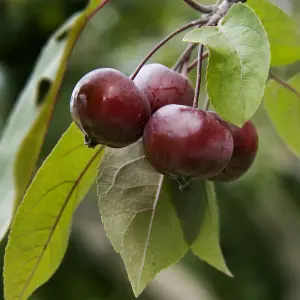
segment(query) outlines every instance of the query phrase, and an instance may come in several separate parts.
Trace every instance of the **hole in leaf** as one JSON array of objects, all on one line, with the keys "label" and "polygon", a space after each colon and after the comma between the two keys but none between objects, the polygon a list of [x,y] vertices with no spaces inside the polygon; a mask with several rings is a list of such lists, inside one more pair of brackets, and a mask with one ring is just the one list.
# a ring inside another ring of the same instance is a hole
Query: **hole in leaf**
[{"label": "hole in leaf", "polygon": [[37,106],[40,106],[44,101],[51,87],[52,83],[52,81],[47,78],[42,78],[44,79],[41,79],[38,86],[37,97],[36,102]]},{"label": "hole in leaf", "polygon": [[68,35],[70,31],[70,28],[66,28],[64,29],[56,35],[56,38],[55,38],[57,42],[60,42],[64,40]]}]

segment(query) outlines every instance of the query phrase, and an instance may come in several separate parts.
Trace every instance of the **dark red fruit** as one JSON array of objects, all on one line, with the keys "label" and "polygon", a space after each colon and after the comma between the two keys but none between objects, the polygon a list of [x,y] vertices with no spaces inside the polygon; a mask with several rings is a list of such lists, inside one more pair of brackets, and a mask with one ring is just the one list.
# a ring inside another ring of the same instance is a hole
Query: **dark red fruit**
[{"label": "dark red fruit", "polygon": [[218,175],[210,179],[212,180],[221,181],[232,181],[237,179],[241,177],[251,166],[256,156],[257,151],[258,147],[258,136],[255,127],[251,121],[249,121],[241,128],[233,125],[229,125],[231,130],[234,142],[234,147],[233,154],[227,167]]},{"label": "dark red fruit", "polygon": [[178,176],[183,176],[206,179],[218,174],[227,166],[233,151],[233,138],[228,126],[215,114],[194,108],[180,105],[167,105],[156,111],[149,120],[144,130],[143,139],[145,154],[149,161],[157,171],[175,178]]},{"label": "dark red fruit", "polygon": [[191,106],[193,105],[194,94],[194,90],[188,78],[187,77],[164,66],[160,64],[155,63],[144,66],[140,71],[134,80],[135,83],[140,90],[144,92],[148,99],[150,103],[152,111],[153,112],[166,105],[171,104],[175,104]]},{"label": "dark red fruit", "polygon": [[146,97],[127,76],[117,70],[106,68],[95,70],[87,74],[78,82],[73,91],[71,99],[70,108],[73,120],[85,135],[86,144],[90,147],[94,147],[98,144],[101,144],[116,148],[124,147],[136,141],[142,136],[144,128],[151,114],[149,102]]}]

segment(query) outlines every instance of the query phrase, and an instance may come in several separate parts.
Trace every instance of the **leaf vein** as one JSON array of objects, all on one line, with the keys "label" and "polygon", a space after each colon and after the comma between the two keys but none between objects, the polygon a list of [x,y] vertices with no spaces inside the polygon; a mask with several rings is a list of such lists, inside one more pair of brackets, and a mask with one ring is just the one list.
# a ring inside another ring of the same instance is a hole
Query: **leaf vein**
[{"label": "leaf vein", "polygon": [[165,176],[161,175],[159,181],[157,190],[154,202],[153,203],[152,212],[150,221],[149,225],[148,230],[146,241],[142,258],[142,263],[140,269],[138,273],[138,285],[140,285],[140,283],[144,267],[147,253],[147,250],[149,245],[152,227],[153,225],[156,208],[158,203],[163,184],[164,177]]},{"label": "leaf vein", "polygon": [[32,270],[32,271],[29,276],[25,283],[23,288],[20,293],[18,297],[21,300],[25,292],[28,287],[30,282],[34,275],[37,269],[39,264],[47,249],[50,244],[53,235],[58,225],[63,213],[65,210],[73,193],[81,180],[88,170],[94,161],[99,155],[104,148],[105,147],[101,146],[89,161],[83,170],[78,177],[71,189],[63,204],[61,209],[50,231],[49,237],[48,238],[44,246],[43,250],[41,254],[36,257],[38,257],[37,261]]}]

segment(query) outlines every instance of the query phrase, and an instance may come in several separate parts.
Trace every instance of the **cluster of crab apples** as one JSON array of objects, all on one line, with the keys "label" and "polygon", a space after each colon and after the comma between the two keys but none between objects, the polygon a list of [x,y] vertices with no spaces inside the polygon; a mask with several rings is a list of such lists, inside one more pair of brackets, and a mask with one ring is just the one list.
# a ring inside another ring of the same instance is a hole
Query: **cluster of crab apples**
[{"label": "cluster of crab apples", "polygon": [[167,175],[173,178],[183,177],[192,179],[197,178],[220,181],[233,181],[242,176],[251,166],[255,158],[258,145],[258,136],[253,123],[249,121],[241,128],[226,122],[216,113],[212,111],[207,111],[193,107],[194,91],[190,81],[187,77],[160,64],[150,64],[143,67],[133,81],[118,70],[107,68],[97,69],[87,74],[77,83],[72,94],[70,106],[72,117],[74,121],[84,134],[86,144],[92,148],[99,144],[115,148],[125,147],[137,141],[142,137],[145,155],[150,164],[160,173]]}]

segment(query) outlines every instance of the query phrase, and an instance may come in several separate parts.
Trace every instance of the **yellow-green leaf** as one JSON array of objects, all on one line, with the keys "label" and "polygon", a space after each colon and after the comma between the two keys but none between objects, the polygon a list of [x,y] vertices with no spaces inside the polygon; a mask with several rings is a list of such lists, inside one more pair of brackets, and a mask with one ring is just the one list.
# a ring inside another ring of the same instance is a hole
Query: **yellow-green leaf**
[{"label": "yellow-green leaf", "polygon": [[215,268],[228,275],[232,277],[232,275],[227,266],[223,255],[220,247],[219,226],[219,216],[214,185],[214,183],[210,181],[205,181],[206,198],[206,206],[199,234],[191,247],[194,254]]},{"label": "yellow-green leaf", "polygon": [[[68,59],[75,43],[78,37],[85,25],[94,13],[108,1],[106,0],[91,0],[87,8],[81,13],[74,16],[51,37],[45,46],[27,83],[18,100],[15,108],[3,132],[0,142],[0,192],[1,196],[0,203],[0,240],[3,238],[9,227],[15,211],[22,198],[34,172],[42,144],[52,116],[53,110],[65,71]],[[49,86],[49,90],[44,99],[40,99],[40,93],[41,85]]]},{"label": "yellow-green leaf", "polygon": [[273,80],[269,81],[266,88],[264,97],[265,101],[265,107],[272,122],[275,128],[281,137],[292,151],[300,158],[300,141],[299,137],[300,127],[300,73],[291,78],[288,82],[294,89],[298,91],[298,95],[297,95],[277,82]]},{"label": "yellow-green leaf", "polygon": [[72,217],[75,209],[90,188],[96,177],[97,167],[103,153],[103,148],[92,150],[84,146],[82,142],[82,134],[73,123],[60,140],[52,152],[45,161],[37,173],[16,213],[12,226],[5,254],[4,273],[4,292],[6,300],[25,300],[41,285],[49,279],[58,267],[64,255],[67,245]]},{"label": "yellow-green leaf", "polygon": [[251,8],[241,3],[233,5],[216,27],[211,26],[207,27],[198,28],[188,32],[184,39],[186,41],[205,44],[209,51],[209,61],[207,69],[206,84],[209,97],[216,111],[226,120],[239,126],[243,125],[247,120],[251,118],[261,103],[269,71],[270,61],[270,53],[269,44],[266,33],[260,21]]},{"label": "yellow-green leaf", "polygon": [[266,0],[248,0],[247,4],[253,9],[260,19],[267,33],[270,44],[271,52],[271,65],[276,66],[289,64],[300,60],[300,32],[299,27],[297,23],[293,18],[288,15],[277,6]]}]

